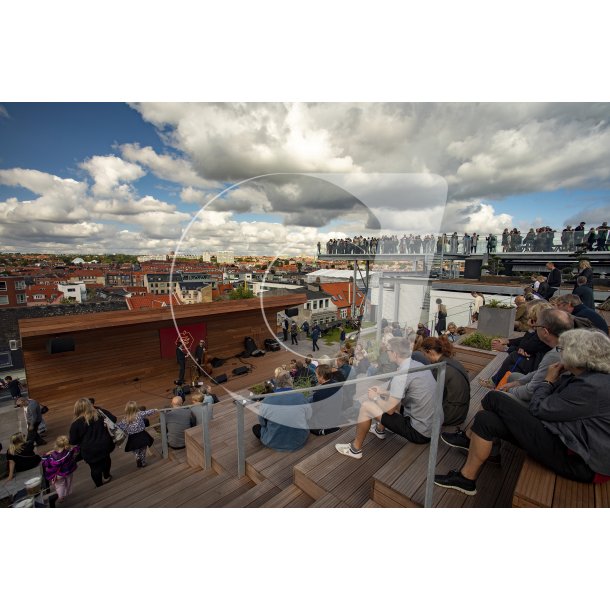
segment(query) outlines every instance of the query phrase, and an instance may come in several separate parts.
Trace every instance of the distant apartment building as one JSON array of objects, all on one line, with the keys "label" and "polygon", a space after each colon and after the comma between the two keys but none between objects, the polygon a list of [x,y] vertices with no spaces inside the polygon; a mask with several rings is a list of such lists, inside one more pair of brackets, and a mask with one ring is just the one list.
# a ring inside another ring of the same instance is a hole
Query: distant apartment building
[{"label": "distant apartment building", "polygon": [[36,284],[27,286],[27,305],[32,306],[47,305],[55,302],[61,295],[57,287],[57,283],[52,284]]},{"label": "distant apartment building", "polygon": [[80,270],[76,273],[72,273],[68,278],[69,281],[77,283],[81,282],[87,285],[96,284],[104,285],[105,281],[105,274],[103,271],[95,269],[90,269],[88,270]]},{"label": "distant apartment building", "polygon": [[217,251],[216,254],[216,259],[218,264],[234,264],[235,260],[234,255],[234,251]]},{"label": "distant apartment building", "polygon": [[202,262],[211,262],[212,253],[208,251],[204,251],[206,252],[203,252],[201,258]]},{"label": "distant apartment building", "polygon": [[105,273],[105,285],[110,286],[135,286],[142,285],[137,283],[139,278],[141,282],[141,274],[136,273],[129,271],[115,271]]},{"label": "distant apartment building", "polygon": [[211,284],[205,284],[202,282],[197,283],[193,282],[188,283],[182,282],[178,284],[175,293],[183,304],[191,304],[212,302],[213,289]]},{"label": "distant apartment building", "polygon": [[161,261],[166,261],[167,259],[167,255],[163,255],[159,254],[160,255],[144,255],[138,256],[136,257],[138,262]]},{"label": "distant apartment building", "polygon": [[26,306],[27,302],[26,289],[26,285],[24,277],[20,276],[0,276],[0,308],[22,306]]},{"label": "distant apartment building", "polygon": [[172,276],[168,273],[163,273],[161,274],[146,274],[144,277],[144,285],[150,294],[159,295],[166,295],[173,294],[176,290],[179,283],[182,279],[180,275],[176,274]]},{"label": "distant apartment building", "polygon": [[[305,290],[300,286],[300,290],[306,294],[307,300],[305,303],[298,306],[298,315],[291,318],[300,326],[304,321],[308,321],[310,326],[316,323],[321,324],[328,324],[334,322],[338,319],[338,310],[336,306],[332,301],[332,296],[321,290]],[[281,326],[284,315],[281,311],[278,315],[278,326]]]}]

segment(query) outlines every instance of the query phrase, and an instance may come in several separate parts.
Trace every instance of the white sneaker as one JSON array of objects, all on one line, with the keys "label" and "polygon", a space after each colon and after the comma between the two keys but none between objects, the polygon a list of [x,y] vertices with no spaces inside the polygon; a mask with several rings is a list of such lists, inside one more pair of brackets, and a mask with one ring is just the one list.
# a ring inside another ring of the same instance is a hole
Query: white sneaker
[{"label": "white sneaker", "polygon": [[369,432],[373,434],[378,438],[380,439],[384,439],[386,438],[386,434],[385,430],[383,431],[378,431],[376,423],[373,422],[370,427]]},{"label": "white sneaker", "polygon": [[335,447],[338,452],[344,455],[351,457],[355,459],[362,459],[362,451],[355,453],[352,448],[351,443],[346,444],[336,444]]}]

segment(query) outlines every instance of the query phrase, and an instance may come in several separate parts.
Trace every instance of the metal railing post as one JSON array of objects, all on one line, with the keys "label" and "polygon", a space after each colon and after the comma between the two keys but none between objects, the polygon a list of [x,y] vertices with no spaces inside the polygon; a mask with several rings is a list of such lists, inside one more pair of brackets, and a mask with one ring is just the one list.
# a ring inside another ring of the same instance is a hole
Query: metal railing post
[{"label": "metal railing post", "polygon": [[204,466],[204,470],[208,470],[211,469],[212,462],[211,449],[211,442],[209,428],[209,423],[211,416],[210,405],[207,403],[203,403],[202,408],[202,424],[203,446]]},{"label": "metal railing post", "polygon": [[445,379],[446,362],[439,362],[437,370],[436,385],[434,397],[435,410],[434,411],[428,466],[424,505],[425,508],[431,508],[433,502],[434,480],[442,415],[443,413],[443,394]]},{"label": "metal railing post", "polygon": [[237,412],[237,439],[238,461],[237,465],[238,469],[238,478],[245,477],[245,463],[246,459],[245,452],[244,426],[245,414],[245,401],[235,400]]},{"label": "metal railing post", "polygon": [[166,417],[165,413],[162,409],[159,414],[160,416],[161,437],[162,451],[162,457],[167,460],[168,457],[168,442],[167,438]]},{"label": "metal railing post", "polygon": [[378,305],[378,310],[376,318],[376,322],[377,326],[376,331],[376,341],[378,345],[381,338],[382,331],[381,324],[383,317],[383,295],[384,287],[383,276],[383,272],[378,275],[379,284]]}]

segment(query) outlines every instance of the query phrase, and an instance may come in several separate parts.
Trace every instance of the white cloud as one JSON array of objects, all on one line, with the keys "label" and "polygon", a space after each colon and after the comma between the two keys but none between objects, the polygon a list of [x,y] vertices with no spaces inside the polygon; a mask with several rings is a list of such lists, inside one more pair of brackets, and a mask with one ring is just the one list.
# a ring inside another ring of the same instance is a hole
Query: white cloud
[{"label": "white cloud", "polygon": [[[120,183],[133,182],[144,176],[145,172],[139,165],[127,162],[116,156],[111,155],[109,156],[93,156],[79,165],[88,172],[94,180],[94,185],[92,190],[95,195],[101,197],[113,195]],[[127,190],[123,188],[123,193]]]}]

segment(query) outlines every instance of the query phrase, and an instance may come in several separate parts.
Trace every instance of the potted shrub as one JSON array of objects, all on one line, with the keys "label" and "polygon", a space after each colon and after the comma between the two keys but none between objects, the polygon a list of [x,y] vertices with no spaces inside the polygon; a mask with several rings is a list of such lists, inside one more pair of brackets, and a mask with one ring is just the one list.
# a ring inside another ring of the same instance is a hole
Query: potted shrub
[{"label": "potted shrub", "polygon": [[488,303],[479,309],[478,331],[487,335],[505,337],[509,337],[514,330],[514,326],[516,309],[511,305],[503,303],[496,299],[491,299]]}]

